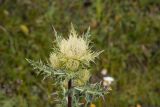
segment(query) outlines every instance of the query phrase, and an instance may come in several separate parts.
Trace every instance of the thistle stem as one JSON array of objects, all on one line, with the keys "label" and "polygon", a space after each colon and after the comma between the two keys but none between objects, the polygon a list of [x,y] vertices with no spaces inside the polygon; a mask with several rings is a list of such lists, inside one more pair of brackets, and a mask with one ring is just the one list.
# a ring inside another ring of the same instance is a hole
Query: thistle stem
[{"label": "thistle stem", "polygon": [[72,98],[70,90],[72,86],[72,81],[71,78],[68,82],[68,88],[69,92],[68,99],[68,107],[72,107]]}]

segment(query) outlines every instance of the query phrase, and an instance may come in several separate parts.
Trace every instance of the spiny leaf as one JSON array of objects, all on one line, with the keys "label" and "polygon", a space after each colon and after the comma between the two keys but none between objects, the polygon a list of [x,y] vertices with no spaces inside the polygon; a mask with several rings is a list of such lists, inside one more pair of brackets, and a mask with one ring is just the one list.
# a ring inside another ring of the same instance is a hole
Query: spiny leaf
[{"label": "spiny leaf", "polygon": [[39,61],[34,61],[29,59],[25,59],[33,66],[33,69],[37,69],[39,71],[38,74],[44,74],[45,76],[45,78],[50,76],[54,76],[53,77],[57,75],[65,75],[65,73],[64,72],[59,70],[55,70],[51,67],[47,65],[43,64],[41,60]]}]

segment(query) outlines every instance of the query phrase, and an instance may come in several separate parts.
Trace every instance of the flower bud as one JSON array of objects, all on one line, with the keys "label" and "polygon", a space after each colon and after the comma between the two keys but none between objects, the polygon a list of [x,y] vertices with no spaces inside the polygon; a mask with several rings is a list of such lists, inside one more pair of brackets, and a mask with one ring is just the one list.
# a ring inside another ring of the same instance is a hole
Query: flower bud
[{"label": "flower bud", "polygon": [[86,69],[85,69],[79,72],[79,78],[75,80],[75,84],[79,86],[83,85],[89,80],[90,76],[90,72]]},{"label": "flower bud", "polygon": [[60,67],[60,61],[57,56],[57,55],[53,53],[51,54],[49,59],[52,67],[55,68],[55,69]]},{"label": "flower bud", "polygon": [[79,66],[79,61],[71,59],[69,59],[66,63],[66,68],[73,71],[77,70]]}]

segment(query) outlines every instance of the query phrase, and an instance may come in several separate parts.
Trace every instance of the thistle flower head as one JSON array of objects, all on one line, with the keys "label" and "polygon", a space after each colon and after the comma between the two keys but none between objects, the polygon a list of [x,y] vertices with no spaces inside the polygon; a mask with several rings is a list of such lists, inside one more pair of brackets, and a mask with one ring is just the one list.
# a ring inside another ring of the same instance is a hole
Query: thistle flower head
[{"label": "thistle flower head", "polygon": [[50,57],[50,61],[53,67],[56,68],[62,65],[61,67],[65,68],[71,71],[76,71],[80,66],[81,65],[90,65],[88,64],[92,61],[94,61],[95,57],[96,57],[102,52],[92,52],[89,47],[89,40],[88,40],[84,37],[82,37],[78,36],[78,35],[73,27],[72,25],[72,27],[69,36],[67,39],[63,38],[61,40],[57,40],[57,51],[53,53],[51,53]]},{"label": "thistle flower head", "polygon": [[72,70],[73,71],[78,69],[79,65],[79,61],[71,59],[68,59],[67,63],[66,64],[66,68]]},{"label": "thistle flower head", "polygon": [[55,53],[51,53],[50,56],[49,61],[50,59],[51,66],[56,69],[60,67],[60,62],[58,57]]},{"label": "thistle flower head", "polygon": [[78,79],[75,80],[75,85],[82,86],[80,85],[84,85],[88,80],[89,82],[89,79],[91,75],[90,76],[90,71],[86,70],[88,69],[84,69],[82,70],[81,70],[79,74]]},{"label": "thistle flower head", "polygon": [[71,59],[75,59],[80,60],[80,58],[88,52],[88,45],[86,41],[81,37],[77,37],[75,33],[74,35],[70,35],[68,39],[64,39],[60,42],[59,47],[61,53],[66,57],[70,59],[71,57]]}]

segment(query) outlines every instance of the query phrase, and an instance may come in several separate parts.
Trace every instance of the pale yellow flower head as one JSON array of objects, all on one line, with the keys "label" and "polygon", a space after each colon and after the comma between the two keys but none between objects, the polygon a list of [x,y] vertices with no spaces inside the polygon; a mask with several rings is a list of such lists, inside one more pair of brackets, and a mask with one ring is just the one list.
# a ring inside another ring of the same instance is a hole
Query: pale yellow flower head
[{"label": "pale yellow flower head", "polygon": [[55,53],[51,53],[50,56],[49,61],[50,59],[51,66],[56,69],[60,67],[60,61],[58,57]]},{"label": "pale yellow flower head", "polygon": [[79,78],[75,80],[75,85],[82,86],[80,85],[85,85],[86,82],[90,80],[89,79],[91,75],[90,76],[90,71],[89,71],[86,69],[82,70],[79,72]]},{"label": "pale yellow flower head", "polygon": [[70,30],[69,38],[67,39],[62,39],[59,44],[59,46],[58,46],[60,51],[65,57],[70,59],[70,58],[72,59],[81,60],[81,59],[84,55],[88,54],[88,41],[86,40],[82,37],[78,37],[77,33],[76,32],[72,26],[71,32]]},{"label": "pale yellow flower head", "polygon": [[69,36],[66,40],[66,38],[61,38],[60,41],[58,37],[58,41],[56,38],[57,44],[57,48],[56,46],[57,51],[56,51],[50,55],[50,59],[51,65],[55,68],[60,67],[60,64],[63,69],[66,69],[70,71],[77,71],[80,66],[85,65],[90,65],[88,64],[92,61],[94,61],[95,57],[96,57],[101,53],[92,52],[89,47],[89,40],[88,40],[84,37],[87,35],[79,36],[78,35],[72,26]]},{"label": "pale yellow flower head", "polygon": [[59,47],[61,53],[64,54],[65,57],[79,60],[84,55],[87,53],[88,49],[88,45],[84,39],[80,37],[79,38],[75,35],[70,35],[68,39],[64,39],[60,42]]},{"label": "pale yellow flower head", "polygon": [[71,59],[69,59],[66,64],[66,68],[73,71],[78,69],[79,65],[79,61]]}]

